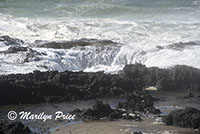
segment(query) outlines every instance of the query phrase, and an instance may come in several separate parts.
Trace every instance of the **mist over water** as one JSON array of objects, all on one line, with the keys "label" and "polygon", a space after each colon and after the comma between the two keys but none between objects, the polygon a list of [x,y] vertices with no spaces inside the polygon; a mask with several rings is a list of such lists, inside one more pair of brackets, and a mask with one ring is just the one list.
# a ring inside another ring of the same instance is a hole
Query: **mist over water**
[{"label": "mist over water", "polygon": [[[200,68],[200,64],[199,53],[200,45],[190,46],[185,47],[182,49],[169,49],[168,46],[174,43],[185,42],[198,42],[200,37],[200,0],[47,0],[43,1],[39,0],[0,0],[0,35],[8,35],[12,37],[19,38],[29,43],[31,43],[37,40],[46,40],[50,41],[61,40],[71,40],[84,38],[105,39],[111,40],[123,44],[120,49],[113,48],[112,52],[107,50],[100,53],[91,53],[93,49],[88,48],[84,51],[78,50],[61,50],[63,51],[67,51],[65,56],[55,57],[53,59],[43,58],[44,61],[36,64],[45,64],[48,60],[49,69],[62,71],[67,70],[84,70],[89,71],[106,70],[104,71],[121,69],[124,65],[139,62],[148,66],[169,67],[179,64],[189,65],[195,67]],[[14,64],[18,67],[19,65],[12,58],[9,60],[0,55],[2,64],[6,62],[6,66],[9,64]],[[20,64],[20,67],[26,67],[26,69],[31,71],[35,69],[46,70],[43,68],[33,67],[30,69],[35,62],[24,65]],[[52,52],[55,56],[58,50],[50,50],[53,51],[35,49],[39,51],[48,51],[46,54],[52,58]],[[76,51],[74,56],[72,57],[66,55],[70,53],[74,53]],[[91,60],[90,64],[85,63],[86,60]],[[5,50],[6,48],[1,45],[0,49]],[[165,48],[160,50],[157,46],[161,46]],[[107,58],[101,58],[102,55]],[[88,56],[88,53],[93,54]]]}]

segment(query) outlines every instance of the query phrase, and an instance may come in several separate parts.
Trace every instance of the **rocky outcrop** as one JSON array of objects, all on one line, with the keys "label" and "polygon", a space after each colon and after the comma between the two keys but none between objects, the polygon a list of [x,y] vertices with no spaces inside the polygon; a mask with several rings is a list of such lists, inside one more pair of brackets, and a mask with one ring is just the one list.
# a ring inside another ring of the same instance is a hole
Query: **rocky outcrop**
[{"label": "rocky outcrop", "polygon": [[189,89],[190,91],[195,90],[200,91],[200,80],[199,82],[200,76],[200,71],[199,69],[183,65],[178,65],[172,68],[166,69],[161,69],[157,67],[152,67],[148,68],[144,65],[139,64],[135,64],[133,65],[128,65],[123,69],[125,77],[133,82],[138,83],[136,84],[140,86],[138,88],[144,87],[146,86],[153,85],[155,86],[160,90],[170,91],[185,90],[183,89],[187,90]]},{"label": "rocky outcrop", "polygon": [[10,36],[0,36],[0,42],[2,42],[8,46],[12,45],[10,46],[14,45],[12,46],[24,44],[24,41],[19,39],[8,37]]},{"label": "rocky outcrop", "polygon": [[[11,53],[24,52],[28,51],[30,49],[28,47],[24,47],[18,46],[19,47],[15,46],[13,46],[9,47],[6,51],[0,52],[3,53],[7,54]],[[33,51],[33,50],[32,49],[32,51]]]},{"label": "rocky outcrop", "polygon": [[90,39],[86,39],[84,38],[82,39],[70,41],[61,41],[57,42],[53,41],[55,42],[50,42],[36,41],[35,44],[36,47],[48,48],[61,49],[69,49],[73,47],[77,47],[92,46],[97,46],[101,47],[109,45],[116,45],[118,44],[110,40],[104,40]]},{"label": "rocky outcrop", "polygon": [[188,128],[199,129],[200,129],[200,110],[190,107],[186,107],[185,109],[181,110],[177,110],[170,112],[167,116],[163,118],[163,120],[166,124],[167,125],[182,127]]},{"label": "rocky outcrop", "polygon": [[68,100],[79,100],[110,96],[121,97],[127,96],[125,94],[130,94],[137,90],[142,90],[146,87],[150,85],[157,86],[158,90],[165,91],[186,90],[190,89],[190,91],[195,90],[199,91],[200,83],[200,70],[191,67],[185,66],[176,66],[170,69],[161,69],[154,67],[148,68],[143,65],[139,64],[133,65],[127,65],[120,74],[106,74],[103,72],[90,73],[82,72],[72,72],[68,71],[62,72],[52,71],[44,72],[36,71],[32,73],[26,74],[15,74],[4,76],[0,76],[0,104],[7,104],[30,103],[53,102],[58,102]]},{"label": "rocky outcrop", "polygon": [[164,46],[157,46],[158,51],[159,50],[164,49],[172,49],[180,51],[184,50],[187,46],[188,47],[200,45],[200,42],[178,42],[180,43],[175,43],[162,47]]},{"label": "rocky outcrop", "polygon": [[[75,115],[82,119],[93,120],[99,120],[103,118],[108,118],[112,113],[113,115],[114,111],[110,106],[109,104],[103,104],[103,102],[99,101],[97,101],[96,104],[93,105],[92,108],[82,110],[78,109],[77,109],[71,112],[74,114],[77,114]],[[120,114],[119,117],[121,116]],[[116,117],[118,117],[117,115]]]},{"label": "rocky outcrop", "polygon": [[114,42],[110,40],[90,39],[83,39],[68,41],[65,40],[61,41],[50,41],[38,40],[33,43],[28,41],[20,43],[21,42],[16,39],[8,36],[0,37],[0,58],[1,58],[0,62],[2,63],[0,67],[0,74],[10,74],[19,72],[20,73],[29,73],[35,70],[40,70],[44,71],[53,70],[63,71],[67,70],[71,71],[84,70],[88,70],[94,68],[92,67],[98,68],[105,65],[111,65],[118,52],[120,51],[121,44]]},{"label": "rocky outcrop", "polygon": [[78,109],[77,109],[71,112],[72,113],[76,115],[77,119],[88,120],[111,120],[122,119],[129,120],[142,121],[142,120],[139,114],[133,113],[127,111],[123,111],[119,109],[112,109],[109,104],[103,104],[103,102],[99,101],[97,101],[92,107],[92,108],[82,110]]},{"label": "rocky outcrop", "polygon": [[20,122],[9,122],[5,120],[0,120],[0,134],[30,134],[31,132],[29,128],[25,126]]},{"label": "rocky outcrop", "polygon": [[78,109],[77,109],[71,112],[74,114],[76,114],[77,117],[81,119],[94,120],[108,119],[109,120],[122,119],[129,120],[142,121],[140,114],[141,113],[150,114],[148,113],[156,114],[160,114],[160,110],[155,108],[153,105],[154,105],[154,101],[156,101],[156,99],[154,98],[149,94],[145,92],[141,91],[137,91],[132,94],[127,96],[125,102],[119,102],[116,108],[116,109],[111,108],[109,104],[103,104],[103,102],[99,101],[96,102],[92,107],[92,108],[82,110]]},{"label": "rocky outcrop", "polygon": [[[6,56],[10,57],[14,57],[13,60],[17,63],[23,63],[31,61],[38,61],[41,59],[38,57],[45,54],[40,53],[35,50],[32,49],[28,47],[19,46],[17,45],[18,46],[13,46],[9,47],[6,51],[0,51],[0,54],[6,54],[3,56],[7,57]],[[9,54],[14,54],[12,55]],[[17,58],[18,57],[20,58]]]},{"label": "rocky outcrop", "polygon": [[138,111],[146,113],[159,114],[161,113],[159,109],[157,109],[153,106],[155,101],[157,100],[150,95],[150,94],[144,92],[140,92],[138,91],[132,94],[127,97],[127,101],[125,102],[120,102],[118,105],[118,109],[125,109],[127,111],[131,112]]}]

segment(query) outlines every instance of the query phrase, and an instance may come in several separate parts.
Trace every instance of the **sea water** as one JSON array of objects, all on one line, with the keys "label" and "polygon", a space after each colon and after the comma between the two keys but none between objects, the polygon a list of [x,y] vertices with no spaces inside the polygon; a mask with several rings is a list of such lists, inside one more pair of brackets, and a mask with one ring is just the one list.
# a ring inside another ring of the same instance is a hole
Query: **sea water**
[{"label": "sea water", "polygon": [[[84,50],[74,49],[64,50],[46,49],[32,48],[35,50],[47,54],[40,57],[41,61],[30,61],[27,63],[20,62],[24,55],[22,53],[6,55],[0,53],[0,70],[1,74],[18,73],[26,73],[35,70],[55,70],[62,71],[66,70],[75,71],[79,70],[90,71],[98,71],[102,70],[108,72],[117,72],[123,68],[127,64],[141,63],[147,66],[156,66],[164,68],[171,67],[175,65],[187,65],[200,68],[200,42],[200,0],[0,0],[0,36],[6,35],[24,40],[27,46],[37,40],[53,41],[68,40],[68,41],[82,38],[95,39],[107,39],[122,44],[119,48],[113,47],[102,50],[93,46],[87,46]],[[179,49],[169,47],[172,43],[192,42],[197,44],[184,46]],[[0,50],[2,51],[8,48],[0,41]],[[161,47],[164,49],[159,49]]]}]

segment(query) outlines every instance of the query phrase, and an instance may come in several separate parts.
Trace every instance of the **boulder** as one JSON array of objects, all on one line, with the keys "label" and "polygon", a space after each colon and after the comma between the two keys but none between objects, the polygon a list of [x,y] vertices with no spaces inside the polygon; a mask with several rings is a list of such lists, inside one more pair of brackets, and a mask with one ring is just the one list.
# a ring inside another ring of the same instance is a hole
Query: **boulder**
[{"label": "boulder", "polygon": [[120,102],[118,105],[118,108],[127,110],[128,111],[137,111],[149,113],[156,114],[160,114],[160,110],[155,108],[153,105],[154,105],[154,101],[157,99],[154,98],[149,94],[145,92],[141,92],[137,91],[138,92],[135,92],[127,96],[126,100],[128,101],[124,102]]},{"label": "boulder", "polygon": [[171,112],[165,117],[164,116],[163,120],[167,126],[168,125],[182,127],[188,128],[199,129],[200,127],[200,110],[190,107],[186,107],[185,109],[179,110],[175,110]]}]

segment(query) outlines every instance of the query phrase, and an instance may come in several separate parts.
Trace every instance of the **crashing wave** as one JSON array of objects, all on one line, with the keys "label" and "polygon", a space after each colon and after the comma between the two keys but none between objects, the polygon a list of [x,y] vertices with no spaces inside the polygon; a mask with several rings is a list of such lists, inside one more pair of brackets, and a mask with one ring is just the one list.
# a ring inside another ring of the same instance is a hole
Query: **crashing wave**
[{"label": "crashing wave", "polygon": [[110,73],[116,73],[121,70],[124,66],[128,64],[141,63],[147,65],[148,67],[153,66],[157,66],[163,68],[171,67],[177,65],[187,65],[195,67],[200,68],[200,61],[198,57],[200,56],[198,50],[200,47],[200,43],[197,41],[189,42],[185,42],[175,43],[163,46],[157,46],[148,48],[146,47],[140,47],[136,45],[121,44],[110,40],[87,39],[83,39],[68,41],[36,41],[33,43],[27,42],[7,36],[2,36],[0,42],[0,74],[21,73],[25,73],[32,72],[35,70],[47,71],[54,70],[63,71],[67,70],[72,71],[80,71],[82,70],[88,72],[104,71]]},{"label": "crashing wave", "polygon": [[[37,41],[33,43],[24,43],[18,44],[14,46],[9,46],[18,42],[18,39],[12,39],[12,42],[8,42],[11,38],[8,38],[9,40],[4,40],[0,42],[6,44],[7,50],[1,51],[0,54],[1,67],[0,65],[1,74],[14,73],[26,73],[31,72],[35,70],[43,70],[41,71],[50,70],[55,70],[62,71],[66,70],[75,71],[84,70],[91,67],[98,65],[106,65],[110,66],[112,64],[113,60],[119,51],[120,49],[120,44],[107,40],[85,39],[76,40],[72,41],[48,42],[42,41]],[[17,72],[15,71],[18,67]]]}]

